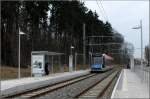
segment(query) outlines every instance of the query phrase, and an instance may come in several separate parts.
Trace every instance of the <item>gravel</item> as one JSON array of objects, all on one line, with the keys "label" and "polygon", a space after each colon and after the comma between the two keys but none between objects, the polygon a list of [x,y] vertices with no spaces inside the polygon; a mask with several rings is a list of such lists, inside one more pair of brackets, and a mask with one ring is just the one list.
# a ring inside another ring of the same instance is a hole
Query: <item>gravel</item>
[{"label": "gravel", "polygon": [[114,79],[110,85],[107,89],[102,97],[99,97],[99,99],[110,99],[112,94],[112,92],[116,83],[120,73],[118,74],[117,75]]},{"label": "gravel", "polygon": [[111,73],[112,71],[112,70],[110,71],[105,73],[99,74],[97,75],[84,80],[68,86],[57,90],[50,93],[48,93],[40,97],[36,98],[37,99],[75,99],[72,97],[74,97],[85,89],[89,87],[87,86],[89,86],[100,80],[105,76]]}]

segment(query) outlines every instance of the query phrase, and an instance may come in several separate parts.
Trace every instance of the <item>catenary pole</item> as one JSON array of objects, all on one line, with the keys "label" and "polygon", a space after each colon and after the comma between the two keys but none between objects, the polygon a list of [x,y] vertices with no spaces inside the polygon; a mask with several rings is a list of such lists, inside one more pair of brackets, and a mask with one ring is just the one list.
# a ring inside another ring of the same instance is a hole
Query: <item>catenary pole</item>
[{"label": "catenary pole", "polygon": [[142,20],[140,20],[141,33],[141,69],[143,69],[143,37],[142,24]]},{"label": "catenary pole", "polygon": [[85,23],[83,23],[83,63],[84,67],[86,63],[86,58],[85,53],[86,55],[85,50],[86,50],[85,47]]},{"label": "catenary pole", "polygon": [[18,58],[18,77],[20,80],[20,28],[19,30],[19,45]]}]

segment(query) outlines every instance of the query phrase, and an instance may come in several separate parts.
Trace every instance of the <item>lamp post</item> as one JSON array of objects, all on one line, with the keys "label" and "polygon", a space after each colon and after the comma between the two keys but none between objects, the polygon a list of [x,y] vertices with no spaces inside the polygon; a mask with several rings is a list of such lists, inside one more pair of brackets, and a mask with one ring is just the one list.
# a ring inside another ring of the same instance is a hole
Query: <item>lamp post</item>
[{"label": "lamp post", "polygon": [[74,49],[74,46],[71,45],[70,49],[71,47],[71,54],[70,52],[71,55],[69,57],[69,72],[72,72],[73,68],[73,60],[72,49]]},{"label": "lamp post", "polygon": [[148,55],[149,59],[148,57],[149,64],[148,64],[150,68],[150,30],[149,32],[149,52],[148,50],[149,56]]},{"label": "lamp post", "polygon": [[74,49],[74,46],[69,47],[71,48],[71,56],[72,54],[72,49]]},{"label": "lamp post", "polygon": [[142,24],[142,20],[140,20],[140,26],[134,27],[131,29],[140,29],[141,35],[141,71],[143,67],[143,39],[142,35],[143,37]]},{"label": "lamp post", "polygon": [[20,31],[20,27],[19,30],[19,45],[18,58],[18,77],[20,80],[20,42],[21,44],[20,37],[21,35],[25,35],[25,33]]}]

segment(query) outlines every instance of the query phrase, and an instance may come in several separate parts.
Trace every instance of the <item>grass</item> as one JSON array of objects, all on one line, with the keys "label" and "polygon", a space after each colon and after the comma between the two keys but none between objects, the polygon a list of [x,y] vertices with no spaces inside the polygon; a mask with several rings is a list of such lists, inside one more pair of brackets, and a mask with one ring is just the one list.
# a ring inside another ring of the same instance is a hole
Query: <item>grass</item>
[{"label": "grass", "polygon": [[89,66],[87,65],[77,64],[77,65],[76,69],[79,70],[84,70],[89,68]]},{"label": "grass", "polygon": [[[16,67],[5,66],[1,66],[1,74],[0,72],[1,76],[1,80],[5,80],[17,78],[18,72],[18,68]],[[21,77],[29,77],[31,74],[31,72],[30,68],[21,68]]]},{"label": "grass", "polygon": [[[60,68],[58,64],[55,64],[53,68],[53,73],[57,73],[61,72]],[[84,70],[88,68],[88,65],[83,66],[82,64],[78,64],[76,68],[76,70]],[[67,72],[69,72],[69,66],[65,65],[62,67],[62,71]],[[75,69],[75,68],[74,67],[74,69]]]},{"label": "grass", "polygon": [[[6,80],[13,79],[17,78],[18,72],[18,68],[17,67],[5,66],[1,66],[1,73],[0,71],[1,80]],[[62,66],[64,67],[62,71],[60,71],[60,68],[58,64],[55,64],[53,69],[53,73],[58,73],[64,71],[64,72],[68,72],[69,71],[69,67],[66,65]],[[30,77],[31,75],[31,69],[29,68],[21,68],[21,77]],[[78,64],[76,68],[78,70],[84,70],[88,68],[88,65],[82,66],[84,65],[80,65]],[[52,73],[51,71],[50,73]]]}]

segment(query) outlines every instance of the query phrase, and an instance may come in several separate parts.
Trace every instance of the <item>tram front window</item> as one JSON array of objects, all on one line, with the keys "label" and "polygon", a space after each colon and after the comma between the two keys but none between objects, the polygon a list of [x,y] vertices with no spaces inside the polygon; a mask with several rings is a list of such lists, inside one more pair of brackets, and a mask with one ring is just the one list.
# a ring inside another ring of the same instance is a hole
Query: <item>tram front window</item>
[{"label": "tram front window", "polygon": [[93,64],[102,64],[102,57],[94,57],[93,60]]}]

